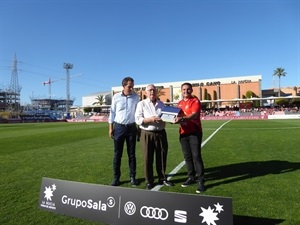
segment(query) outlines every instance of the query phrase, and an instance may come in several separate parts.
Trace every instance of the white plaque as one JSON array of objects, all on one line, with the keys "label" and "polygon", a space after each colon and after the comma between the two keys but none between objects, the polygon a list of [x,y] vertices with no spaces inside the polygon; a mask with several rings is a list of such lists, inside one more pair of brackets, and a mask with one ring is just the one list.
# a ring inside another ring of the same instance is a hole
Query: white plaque
[{"label": "white plaque", "polygon": [[181,109],[176,107],[170,106],[164,106],[164,107],[161,112],[161,116],[160,114],[161,119],[165,122],[169,122],[173,123],[175,122],[175,118],[177,117],[181,110]]}]

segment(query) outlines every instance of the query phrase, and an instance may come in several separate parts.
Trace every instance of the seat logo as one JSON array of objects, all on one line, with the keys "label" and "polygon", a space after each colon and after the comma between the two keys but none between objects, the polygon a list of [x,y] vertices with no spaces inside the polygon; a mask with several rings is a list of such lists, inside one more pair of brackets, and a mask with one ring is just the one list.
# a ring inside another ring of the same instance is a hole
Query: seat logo
[{"label": "seat logo", "polygon": [[174,213],[174,222],[181,223],[187,223],[187,211],[179,210],[175,210]]},{"label": "seat logo", "polygon": [[140,213],[142,217],[147,218],[161,220],[166,220],[168,217],[168,211],[164,208],[150,207],[144,206],[140,209]]}]

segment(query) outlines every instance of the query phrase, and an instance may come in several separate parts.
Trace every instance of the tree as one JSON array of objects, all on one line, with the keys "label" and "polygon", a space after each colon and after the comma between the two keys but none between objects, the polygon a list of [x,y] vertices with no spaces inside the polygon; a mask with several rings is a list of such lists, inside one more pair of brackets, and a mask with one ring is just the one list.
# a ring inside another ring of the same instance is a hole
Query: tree
[{"label": "tree", "polygon": [[132,91],[138,95],[140,100],[142,100],[142,96],[143,98],[142,93],[142,89],[136,88],[138,89],[135,89]]},{"label": "tree", "polygon": [[160,99],[160,96],[164,96],[165,94],[165,93],[162,88],[157,88],[156,92],[157,90],[157,93],[156,94],[158,99]]},{"label": "tree", "polygon": [[[94,99],[98,100],[91,105],[100,105],[100,106],[104,104],[104,96],[103,95],[99,95]],[[101,108],[96,107],[95,109],[94,107],[94,111],[99,112],[101,112]]]},{"label": "tree", "polygon": [[250,90],[249,89],[246,93],[246,98],[250,98],[257,97],[255,93]]},{"label": "tree", "polygon": [[100,105],[100,106],[104,104],[104,96],[102,95],[100,95],[96,97],[96,100],[98,100],[91,105]]},{"label": "tree", "polygon": [[177,100],[175,101],[179,100],[179,94],[178,93],[174,95],[174,100]]},{"label": "tree", "polygon": [[208,100],[208,93],[206,87],[204,90],[204,100]]},{"label": "tree", "polygon": [[280,97],[281,88],[280,87],[280,83],[281,77],[283,77],[288,73],[286,73],[284,68],[278,67],[280,68],[276,68],[274,71],[273,77],[274,76],[278,76],[279,80],[279,92],[278,97]]},{"label": "tree", "polygon": [[217,93],[214,89],[213,94],[213,100],[217,100],[218,96],[217,98]]}]

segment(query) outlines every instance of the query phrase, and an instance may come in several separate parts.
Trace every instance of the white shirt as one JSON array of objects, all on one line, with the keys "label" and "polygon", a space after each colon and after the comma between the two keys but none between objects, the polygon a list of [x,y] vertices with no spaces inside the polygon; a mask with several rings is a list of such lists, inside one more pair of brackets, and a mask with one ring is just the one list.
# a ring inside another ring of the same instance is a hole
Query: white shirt
[{"label": "white shirt", "polygon": [[149,118],[155,116],[160,116],[162,108],[164,107],[164,103],[162,101],[158,100],[156,100],[156,104],[154,105],[149,98],[148,98],[141,101],[137,104],[137,106],[135,114],[135,118],[136,124],[138,124],[140,128],[146,130],[150,131],[154,131],[163,130],[165,126],[165,123],[157,123],[155,122],[147,124],[143,124],[143,120],[146,118]]}]

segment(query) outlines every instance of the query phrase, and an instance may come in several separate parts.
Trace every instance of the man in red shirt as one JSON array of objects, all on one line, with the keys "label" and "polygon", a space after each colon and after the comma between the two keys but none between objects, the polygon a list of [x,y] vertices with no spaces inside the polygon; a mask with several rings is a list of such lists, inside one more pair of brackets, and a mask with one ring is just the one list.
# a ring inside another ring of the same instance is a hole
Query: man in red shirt
[{"label": "man in red shirt", "polygon": [[204,184],[204,167],[202,158],[201,153],[201,146],[203,133],[202,132],[202,127],[200,117],[201,107],[201,103],[197,97],[192,95],[193,90],[191,83],[183,83],[181,86],[181,91],[184,98],[178,102],[178,107],[182,110],[182,114],[175,118],[175,123],[180,123],[180,141],[184,158],[186,164],[188,179],[180,186],[186,187],[194,183],[198,182],[198,187],[195,193],[201,193],[205,191]]}]

